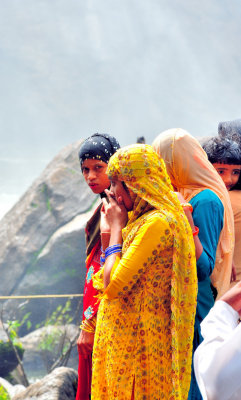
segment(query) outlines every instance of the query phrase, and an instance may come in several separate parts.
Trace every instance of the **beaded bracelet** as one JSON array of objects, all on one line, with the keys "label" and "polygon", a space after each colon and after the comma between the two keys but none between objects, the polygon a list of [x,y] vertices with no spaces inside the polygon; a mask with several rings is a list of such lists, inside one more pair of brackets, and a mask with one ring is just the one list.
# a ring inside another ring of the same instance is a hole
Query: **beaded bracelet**
[{"label": "beaded bracelet", "polygon": [[191,204],[189,203],[181,203],[181,206],[184,208],[188,208],[192,214],[193,211],[193,208]]},{"label": "beaded bracelet", "polygon": [[199,231],[199,228],[196,226],[195,225],[193,232],[192,230],[193,236],[194,236],[198,235]]}]

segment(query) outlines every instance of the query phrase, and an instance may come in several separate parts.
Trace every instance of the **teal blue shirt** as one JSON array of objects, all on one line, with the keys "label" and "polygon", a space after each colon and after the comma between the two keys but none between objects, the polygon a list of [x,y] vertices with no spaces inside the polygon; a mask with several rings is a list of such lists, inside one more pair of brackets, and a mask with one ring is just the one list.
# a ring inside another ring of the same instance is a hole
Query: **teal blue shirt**
[{"label": "teal blue shirt", "polygon": [[[199,238],[203,247],[203,251],[197,262],[198,290],[196,315],[195,320],[193,347],[193,352],[203,340],[201,334],[200,324],[214,304],[214,300],[211,285],[210,276],[213,270],[215,263],[217,246],[218,244],[220,233],[223,227],[224,209],[223,205],[218,196],[212,191],[208,189],[205,189],[190,200],[193,210],[192,214],[195,226],[199,227]],[[202,398],[198,388],[194,374],[193,367],[192,370],[191,384],[188,399],[189,400],[198,400]]]},{"label": "teal blue shirt", "polygon": [[197,306],[196,321],[195,325],[203,320],[213,305],[214,301],[210,285],[210,276],[213,270],[215,263],[217,246],[218,244],[220,233],[223,227],[224,206],[218,196],[213,191],[206,189],[192,198],[190,202],[193,208],[193,214],[192,214],[195,226],[199,227],[199,238],[203,247],[203,251],[197,262],[198,290]]},{"label": "teal blue shirt", "polygon": [[211,275],[215,264],[216,251],[220,233],[223,227],[223,223],[224,207],[218,196],[212,191],[208,189],[205,189],[194,197],[190,202],[193,207],[193,217],[194,223],[199,229],[199,238],[203,247],[203,252],[197,262],[197,267],[198,281],[202,281]]}]

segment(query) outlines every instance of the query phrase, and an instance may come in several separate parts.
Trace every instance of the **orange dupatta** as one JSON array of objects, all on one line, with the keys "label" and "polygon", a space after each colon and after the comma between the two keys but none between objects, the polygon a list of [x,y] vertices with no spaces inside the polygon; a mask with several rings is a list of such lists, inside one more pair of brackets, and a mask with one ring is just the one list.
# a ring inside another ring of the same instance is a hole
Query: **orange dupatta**
[{"label": "orange dupatta", "polygon": [[197,140],[183,129],[178,128],[176,129],[170,129],[160,134],[154,141],[152,145],[165,161],[168,173],[173,185],[183,196],[187,202],[203,190],[208,189],[212,190],[220,199],[224,207],[224,223],[220,236],[216,253],[216,260],[214,269],[211,278],[212,283],[217,289],[219,297],[229,289],[230,283],[232,265],[234,241],[234,227],[233,214],[228,192],[221,178],[215,169],[209,161],[205,152]]}]

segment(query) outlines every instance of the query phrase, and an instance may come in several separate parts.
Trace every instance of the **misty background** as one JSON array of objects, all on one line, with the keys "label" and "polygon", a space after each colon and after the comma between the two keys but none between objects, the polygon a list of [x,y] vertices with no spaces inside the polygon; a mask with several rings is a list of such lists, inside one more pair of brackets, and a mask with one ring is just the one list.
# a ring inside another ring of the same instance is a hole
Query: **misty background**
[{"label": "misty background", "polygon": [[174,127],[182,127],[197,137],[217,134],[217,122],[241,118],[241,54],[240,50],[241,36],[241,4],[239,0],[115,0],[0,0],[0,89],[0,218],[7,212],[38,176],[55,155],[66,145],[97,132],[109,132],[118,138],[122,146],[136,142],[136,137],[144,135],[148,144],[163,130]]}]

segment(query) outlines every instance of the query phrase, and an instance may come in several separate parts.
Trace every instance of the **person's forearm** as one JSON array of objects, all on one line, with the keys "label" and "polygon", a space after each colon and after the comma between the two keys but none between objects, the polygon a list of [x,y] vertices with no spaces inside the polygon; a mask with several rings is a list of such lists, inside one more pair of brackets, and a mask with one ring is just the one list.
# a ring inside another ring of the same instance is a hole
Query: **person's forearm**
[{"label": "person's forearm", "polygon": [[105,251],[108,246],[109,246],[110,238],[110,233],[108,232],[105,232],[101,233],[101,246],[104,251]]},{"label": "person's forearm", "polygon": [[199,238],[197,237],[199,236],[195,236],[194,239],[195,249],[196,259],[197,261],[200,257],[203,251],[203,248],[202,243],[201,243]]},{"label": "person's forearm", "polygon": [[[198,239],[198,234],[194,236],[195,252],[196,256],[196,260],[198,260],[200,257],[203,251],[203,247],[201,242],[199,238]],[[194,233],[196,228],[194,224],[194,223],[191,211],[190,210],[185,208],[185,213],[190,225],[193,232]]]},{"label": "person's forearm", "polygon": [[[110,281],[110,277],[111,271],[115,263],[116,258],[119,254],[120,257],[120,253],[114,253],[107,257],[106,261],[105,259],[104,274],[104,287],[105,289],[108,285]],[[110,237],[109,246],[117,245],[118,244],[122,244],[122,229],[118,227],[116,228],[112,228]]]}]

